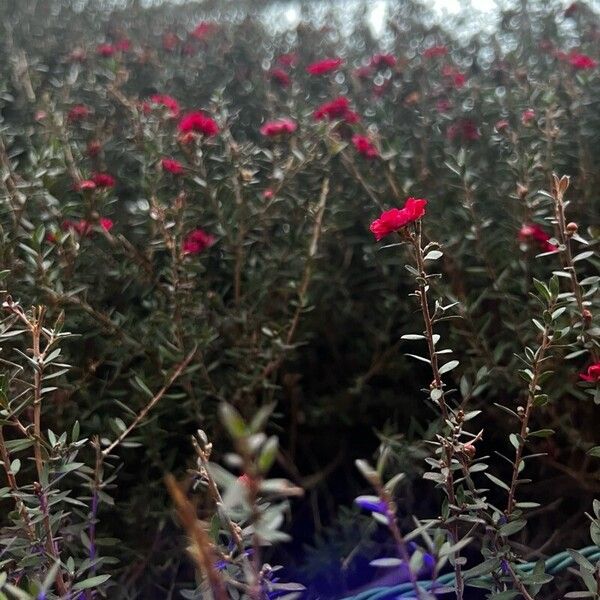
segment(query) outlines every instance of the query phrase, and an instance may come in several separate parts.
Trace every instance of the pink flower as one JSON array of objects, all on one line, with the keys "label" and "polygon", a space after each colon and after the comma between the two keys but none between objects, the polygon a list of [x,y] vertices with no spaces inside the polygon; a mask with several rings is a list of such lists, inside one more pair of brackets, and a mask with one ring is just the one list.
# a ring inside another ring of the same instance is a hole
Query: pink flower
[{"label": "pink flower", "polygon": [[376,54],[371,57],[369,64],[376,68],[387,67],[392,68],[396,65],[397,59],[391,54]]},{"label": "pink flower", "polygon": [[376,158],[380,156],[379,152],[377,148],[368,136],[358,134],[354,134],[352,138],[352,142],[358,152],[366,158],[371,159]]},{"label": "pink flower", "polygon": [[266,122],[260,129],[260,133],[265,136],[272,137],[288,133],[290,134],[297,130],[297,125],[295,121],[287,118]]},{"label": "pink flower", "polygon": [[69,111],[67,117],[69,121],[73,122],[83,120],[87,118],[90,114],[90,110],[86,105],[80,104],[72,107]]},{"label": "pink flower", "polygon": [[461,88],[466,84],[467,79],[466,75],[460,72],[452,66],[448,65],[445,65],[442,70],[442,75],[450,80],[453,86],[457,89]]},{"label": "pink flower", "polygon": [[192,36],[199,40],[204,40],[208,37],[215,33],[218,26],[216,23],[206,21],[202,21],[197,25],[191,33]]},{"label": "pink flower", "polygon": [[97,54],[105,58],[108,58],[113,56],[118,49],[110,43],[105,43],[97,46],[96,50]]},{"label": "pink flower", "polygon": [[86,54],[84,49],[79,47],[78,47],[71,51],[69,55],[69,60],[73,62],[84,62],[86,59]]},{"label": "pink flower", "polygon": [[274,191],[270,188],[268,188],[263,191],[262,195],[264,199],[269,200],[273,198],[274,196]]},{"label": "pink flower", "polygon": [[568,62],[577,70],[582,70],[591,69],[596,67],[598,63],[592,58],[588,55],[572,51],[567,58]]},{"label": "pink flower", "polygon": [[97,188],[111,188],[115,186],[116,182],[115,178],[108,173],[102,172],[100,173],[94,173],[91,178],[91,179],[95,184]]},{"label": "pink flower", "polygon": [[377,241],[394,232],[423,217],[425,213],[425,207],[428,200],[413,198],[412,197],[407,199],[403,209],[394,208],[383,212],[378,219],[372,222],[370,229]]},{"label": "pink flower", "polygon": [[180,107],[178,101],[174,98],[168,95],[164,94],[155,94],[150,96],[150,100],[153,104],[157,105],[162,106],[168,109],[170,117],[177,117],[180,111]]},{"label": "pink flower", "polygon": [[[70,230],[76,232],[81,237],[86,237],[91,235],[93,231],[93,223],[84,219],[75,220],[67,219],[62,222],[61,227],[63,231],[68,231]],[[100,226],[107,232],[113,227],[113,221],[108,218],[101,218],[99,221]]]},{"label": "pink flower", "polygon": [[214,244],[216,238],[199,228],[189,233],[185,238],[182,247],[184,254],[199,254]]},{"label": "pink flower", "polygon": [[520,229],[518,235],[519,242],[520,241],[527,244],[534,240],[537,243],[542,252],[551,252],[557,250],[557,246],[549,242],[550,236],[537,224],[533,223],[531,224],[523,224]]},{"label": "pink flower", "polygon": [[424,58],[429,59],[444,56],[448,54],[448,48],[443,45],[437,45],[428,48],[424,50],[422,54]]},{"label": "pink flower", "polygon": [[323,60],[315,62],[309,65],[305,70],[311,75],[318,76],[326,74],[334,71],[338,69],[343,63],[343,59],[339,58],[328,58]]},{"label": "pink flower", "polygon": [[586,373],[580,373],[580,378],[586,382],[595,383],[600,383],[600,362],[597,362],[589,366]]},{"label": "pink flower", "polygon": [[161,158],[161,166],[164,172],[168,172],[175,175],[179,175],[184,173],[184,168],[182,164],[178,161],[174,159],[170,158]]},{"label": "pink flower", "polygon": [[96,183],[92,180],[83,180],[76,185],[75,188],[80,191],[90,191],[96,189]]},{"label": "pink flower", "polygon": [[219,132],[219,128],[216,122],[209,116],[202,112],[197,111],[195,112],[188,113],[179,121],[178,128],[181,133],[194,132],[200,133],[208,137],[214,136]]},{"label": "pink flower", "polygon": [[498,133],[501,133],[505,131],[509,128],[509,121],[506,119],[502,119],[498,121],[497,121],[495,125],[495,128]]},{"label": "pink flower", "polygon": [[269,75],[272,81],[273,81],[282,87],[286,87],[290,85],[291,81],[291,77],[287,72],[280,68],[275,68],[270,71]]},{"label": "pink flower", "polygon": [[534,110],[530,108],[523,111],[521,115],[521,121],[524,125],[528,125],[531,121],[535,119],[535,112]]},{"label": "pink flower", "polygon": [[350,101],[345,97],[339,97],[331,101],[321,105],[313,112],[313,118],[318,121],[325,119],[331,120],[342,119],[349,123],[354,123],[361,119],[358,114],[350,109]]}]

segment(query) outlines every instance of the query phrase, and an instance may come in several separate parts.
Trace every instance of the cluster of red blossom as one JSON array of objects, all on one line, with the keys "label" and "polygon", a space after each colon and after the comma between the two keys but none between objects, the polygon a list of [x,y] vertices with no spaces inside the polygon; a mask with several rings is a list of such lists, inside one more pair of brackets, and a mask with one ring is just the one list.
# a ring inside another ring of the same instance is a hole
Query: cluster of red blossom
[{"label": "cluster of red blossom", "polygon": [[533,223],[531,224],[524,224],[519,231],[518,238],[521,242],[528,244],[532,241],[536,243],[542,252],[552,252],[558,250],[557,246],[548,241],[552,238],[537,224]]}]

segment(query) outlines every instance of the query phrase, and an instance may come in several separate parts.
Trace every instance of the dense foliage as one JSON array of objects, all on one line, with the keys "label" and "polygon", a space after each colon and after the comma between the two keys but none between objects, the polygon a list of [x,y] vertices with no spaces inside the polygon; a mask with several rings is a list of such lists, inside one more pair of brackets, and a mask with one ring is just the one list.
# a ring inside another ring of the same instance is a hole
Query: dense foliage
[{"label": "dense foliage", "polygon": [[408,597],[433,598],[418,581],[451,574],[437,592],[461,598],[600,598],[598,549],[571,555],[581,572],[553,576],[542,559],[569,548],[600,544],[598,413],[600,402],[599,245],[600,183],[600,18],[587,4],[523,1],[499,14],[494,32],[437,23],[417,1],[389,2],[382,35],[376,40],[365,18],[368,2],[349,13],[324,3],[302,5],[301,24],[284,31],[270,3],[196,3],[108,8],[97,1],[31,0],[0,3],[0,254],[3,296],[0,411],[0,598],[258,598],[292,596],[340,598],[382,576],[386,584],[409,581]]}]

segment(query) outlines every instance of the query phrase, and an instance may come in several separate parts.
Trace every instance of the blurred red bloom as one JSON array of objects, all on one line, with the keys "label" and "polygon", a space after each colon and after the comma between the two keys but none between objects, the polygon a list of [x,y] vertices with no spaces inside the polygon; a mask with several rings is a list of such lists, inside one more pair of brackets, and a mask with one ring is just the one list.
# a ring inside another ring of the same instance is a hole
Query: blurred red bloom
[{"label": "blurred red bloom", "polygon": [[378,219],[372,222],[370,229],[377,241],[390,234],[423,217],[425,213],[426,199],[410,198],[407,199],[403,209],[394,208],[383,212]]},{"label": "blurred red bloom", "polygon": [[265,136],[271,137],[280,135],[286,133],[293,133],[297,128],[296,122],[288,118],[284,118],[278,120],[270,121],[264,124],[260,129],[260,133]]},{"label": "blurred red bloom", "polygon": [[449,112],[452,107],[452,104],[449,99],[445,98],[441,98],[437,100],[436,104],[436,108],[438,112],[442,113]]},{"label": "blurred red bloom", "polygon": [[397,61],[395,57],[391,54],[376,54],[371,57],[369,64],[376,68],[387,67],[391,68],[395,66]]},{"label": "blurred red bloom", "polygon": [[474,121],[470,119],[462,119],[457,122],[449,126],[446,132],[447,138],[452,141],[459,139],[463,142],[470,141],[475,141],[479,139],[481,134],[480,133],[478,127]]},{"label": "blurred red bloom", "polygon": [[[84,219],[75,220],[67,219],[62,222],[61,227],[63,231],[67,231],[71,230],[77,233],[81,237],[89,236],[93,231],[93,223]],[[106,231],[110,231],[113,226],[113,221],[108,218],[101,218],[99,221],[101,227]],[[53,241],[55,241],[55,235]]]},{"label": "blurred red bloom", "polygon": [[422,54],[424,58],[430,59],[431,58],[440,57],[444,56],[448,54],[448,48],[443,45],[437,45],[428,48],[424,50]]},{"label": "blurred red bloom", "polygon": [[184,167],[180,162],[175,159],[169,158],[161,158],[161,166],[163,170],[170,173],[175,175],[179,175],[184,173]]},{"label": "blurred red bloom", "polygon": [[197,24],[191,34],[192,36],[199,40],[203,40],[210,36],[215,32],[218,27],[217,23],[207,21],[203,21]]},{"label": "blurred red bloom", "polygon": [[580,373],[580,378],[586,382],[595,383],[600,383],[600,362],[596,362],[588,367],[587,372],[583,373]]},{"label": "blurred red bloom", "polygon": [[180,107],[178,101],[174,98],[168,95],[164,94],[155,94],[150,97],[151,102],[157,105],[166,107],[169,112],[169,116],[173,117],[177,117],[180,111]]},{"label": "blurred red bloom", "polygon": [[467,80],[466,75],[462,73],[450,65],[445,65],[442,70],[442,75],[451,81],[453,86],[457,89],[462,88],[465,84]]},{"label": "blurred red bloom", "polygon": [[264,190],[262,195],[264,199],[270,200],[271,199],[274,197],[274,191],[270,188],[268,188]]},{"label": "blurred red bloom", "polygon": [[343,59],[339,58],[328,58],[323,60],[315,62],[309,65],[306,70],[309,74],[317,76],[326,74],[336,70],[343,64]]},{"label": "blurred red bloom", "polygon": [[537,224],[533,223],[531,224],[523,224],[520,229],[518,235],[518,239],[523,243],[529,243],[534,240],[538,245],[542,252],[549,252],[557,250],[557,246],[549,242],[550,236]]},{"label": "blurred red bloom", "polygon": [[79,121],[87,118],[90,114],[90,109],[86,106],[82,104],[73,106],[68,113],[68,120],[73,122],[74,121]]},{"label": "blurred red bloom", "polygon": [[219,132],[219,128],[216,122],[209,116],[202,112],[197,111],[195,112],[188,113],[179,121],[178,128],[182,133],[193,132],[201,133],[207,137],[215,136]]},{"label": "blurred red bloom", "polygon": [[128,52],[131,48],[131,41],[127,38],[120,38],[114,45],[115,50],[122,52]]},{"label": "blurred red bloom", "polygon": [[289,68],[293,67],[297,64],[298,60],[298,55],[295,53],[286,53],[288,54],[283,54],[279,56],[276,60],[277,64],[281,65],[281,66]]},{"label": "blurred red bloom", "polygon": [[171,32],[165,32],[162,37],[162,45],[164,50],[171,52],[177,47],[180,41],[177,35]]},{"label": "blurred red bloom", "polygon": [[104,172],[94,173],[91,178],[91,179],[95,184],[97,188],[110,188],[115,186],[116,182],[114,177],[108,173]]},{"label": "blurred red bloom", "polygon": [[535,119],[535,112],[533,109],[529,108],[529,109],[524,110],[521,115],[521,120],[524,125],[528,125],[531,121]]},{"label": "blurred red bloom", "polygon": [[97,46],[96,50],[97,54],[105,58],[108,58],[113,56],[117,50],[116,47],[109,43],[105,43]]},{"label": "blurred red bloom", "polygon": [[199,228],[189,233],[184,240],[182,247],[184,254],[197,254],[202,252],[206,249],[214,244],[216,238]]},{"label": "blurred red bloom", "polygon": [[573,2],[566,8],[564,14],[566,18],[571,17],[578,11],[579,7],[577,2]]},{"label": "blurred red bloom", "polygon": [[596,60],[585,54],[580,53],[573,51],[566,56],[568,61],[576,70],[582,70],[595,68],[598,64]]},{"label": "blurred red bloom", "polygon": [[291,77],[287,72],[280,68],[273,68],[269,74],[271,79],[276,83],[283,87],[289,86],[291,82]]},{"label": "blurred red bloom", "polygon": [[355,69],[354,74],[360,79],[368,79],[372,76],[373,72],[373,68],[369,65],[364,65]]},{"label": "blurred red bloom", "polygon": [[329,120],[342,119],[349,123],[356,123],[360,118],[358,114],[350,109],[350,102],[347,98],[342,96],[321,105],[314,111],[313,116],[316,121],[327,119]]},{"label": "blurred red bloom", "polygon": [[97,156],[100,152],[102,149],[102,145],[100,141],[96,140],[92,140],[88,142],[87,147],[87,152],[88,156],[93,157]]},{"label": "blurred red bloom", "polygon": [[379,152],[377,148],[368,136],[358,134],[352,135],[352,142],[357,151],[366,158],[372,159],[380,156]]}]

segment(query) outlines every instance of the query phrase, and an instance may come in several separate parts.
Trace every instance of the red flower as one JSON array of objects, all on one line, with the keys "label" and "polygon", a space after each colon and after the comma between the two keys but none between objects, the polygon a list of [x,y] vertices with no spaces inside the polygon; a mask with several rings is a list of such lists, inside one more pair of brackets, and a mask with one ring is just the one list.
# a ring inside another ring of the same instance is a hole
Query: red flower
[{"label": "red flower", "polygon": [[343,59],[339,58],[328,58],[323,60],[315,62],[309,65],[305,70],[311,75],[317,76],[326,74],[336,70],[343,64]]},{"label": "red flower", "polygon": [[283,87],[289,86],[291,82],[291,77],[287,72],[280,68],[275,68],[270,71],[269,75],[272,80],[279,85]]},{"label": "red flower", "polygon": [[298,55],[295,53],[288,53],[279,56],[276,60],[277,64],[281,65],[281,66],[289,68],[293,67],[297,64],[298,60]]},{"label": "red flower", "polygon": [[268,188],[263,191],[262,195],[264,199],[269,200],[273,198],[274,196],[274,191],[270,188]]},{"label": "red flower", "polygon": [[403,209],[394,208],[383,212],[379,218],[372,222],[370,229],[377,241],[390,234],[423,217],[425,213],[425,207],[428,200],[413,198],[412,197],[407,199]]},{"label": "red flower", "polygon": [[73,122],[83,120],[87,118],[90,114],[90,109],[86,106],[82,104],[73,106],[68,113],[68,120]]},{"label": "red flower", "polygon": [[358,152],[366,158],[372,159],[379,157],[379,151],[368,136],[356,134],[352,138],[352,142]]},{"label": "red flower", "polygon": [[[61,227],[63,231],[68,231],[70,230],[76,232],[81,237],[88,237],[93,231],[93,223],[84,219],[75,220],[67,219],[62,222]],[[99,222],[100,226],[106,231],[110,231],[113,226],[113,221],[108,218],[101,218]],[[56,239],[54,235],[53,241]]]},{"label": "red flower", "polygon": [[118,49],[110,43],[105,43],[97,46],[96,50],[97,54],[105,58],[108,58],[113,56]]},{"label": "red flower", "polygon": [[175,175],[179,175],[184,173],[184,168],[182,164],[178,161],[174,159],[170,158],[161,158],[161,166],[163,170],[170,173]]},{"label": "red flower", "polygon": [[104,218],[100,218],[100,224],[103,229],[107,232],[111,230],[114,224],[112,220],[109,218],[102,217]]},{"label": "red flower", "polygon": [[199,40],[204,40],[215,32],[218,27],[216,23],[206,21],[202,21],[197,25],[191,33],[192,36]]},{"label": "red flower", "polygon": [[567,57],[568,62],[577,70],[582,70],[591,69],[596,67],[598,63],[594,59],[587,55],[573,51]]},{"label": "red flower", "polygon": [[465,84],[467,80],[466,75],[460,72],[453,67],[449,65],[445,65],[442,70],[442,75],[450,80],[455,88],[458,89],[462,88]]},{"label": "red flower", "polygon": [[372,66],[370,65],[364,65],[362,66],[357,68],[354,72],[355,76],[360,79],[368,79],[372,76],[373,70]]},{"label": "red flower", "polygon": [[551,252],[557,250],[557,246],[549,242],[550,236],[537,224],[534,223],[530,224],[525,224],[519,229],[518,238],[522,243],[527,243],[534,241],[536,241],[542,252]]},{"label": "red flower", "polygon": [[186,236],[182,247],[184,254],[198,254],[214,244],[215,238],[201,229],[195,229]]},{"label": "red flower", "polygon": [[260,133],[265,136],[272,137],[288,133],[293,133],[297,128],[296,122],[287,118],[266,122],[260,129]]},{"label": "red flower", "polygon": [[600,383],[600,362],[597,362],[589,366],[586,373],[580,373],[580,378],[586,382],[595,383]]},{"label": "red flower", "polygon": [[216,122],[210,117],[202,112],[191,112],[183,116],[178,125],[178,129],[183,133],[193,132],[197,132],[209,137],[215,136],[219,132],[219,128]]},{"label": "red flower", "polygon": [[448,54],[448,48],[443,45],[438,45],[427,48],[423,52],[423,57],[428,59],[433,58],[440,57],[444,56]]},{"label": "red flower", "polygon": [[523,111],[521,115],[521,121],[524,125],[528,125],[534,118],[535,120],[535,112],[534,110],[530,108]]},{"label": "red flower", "polygon": [[314,111],[313,116],[316,121],[326,119],[331,120],[342,119],[349,123],[355,123],[360,120],[359,114],[349,109],[350,103],[346,97],[339,97],[331,101],[321,105]]},{"label": "red flower", "polygon": [[116,42],[114,46],[114,48],[118,51],[123,52],[127,52],[131,49],[131,45],[132,45],[130,40],[126,38],[122,38]]},{"label": "red flower", "polygon": [[103,172],[101,173],[94,173],[91,178],[91,179],[95,184],[97,188],[110,188],[115,186],[116,182],[114,177],[108,173]]},{"label": "red flower", "polygon": [[388,67],[393,68],[396,64],[396,58],[391,54],[376,54],[371,57],[369,64],[375,68]]},{"label": "red flower", "polygon": [[87,152],[88,156],[92,157],[96,157],[100,152],[102,149],[102,145],[100,141],[96,140],[92,140],[88,142],[87,147]]},{"label": "red flower", "polygon": [[162,37],[162,45],[164,50],[171,52],[176,48],[180,41],[177,35],[171,32],[165,32]]},{"label": "red flower", "polygon": [[480,132],[475,122],[470,119],[462,119],[453,124],[447,129],[446,134],[447,138],[452,141],[458,138],[463,142],[468,141],[477,141],[480,137]]},{"label": "red flower", "polygon": [[151,102],[157,105],[167,108],[169,112],[169,116],[173,117],[177,117],[180,111],[180,107],[178,101],[174,98],[168,95],[164,94],[155,94],[150,97]]}]

